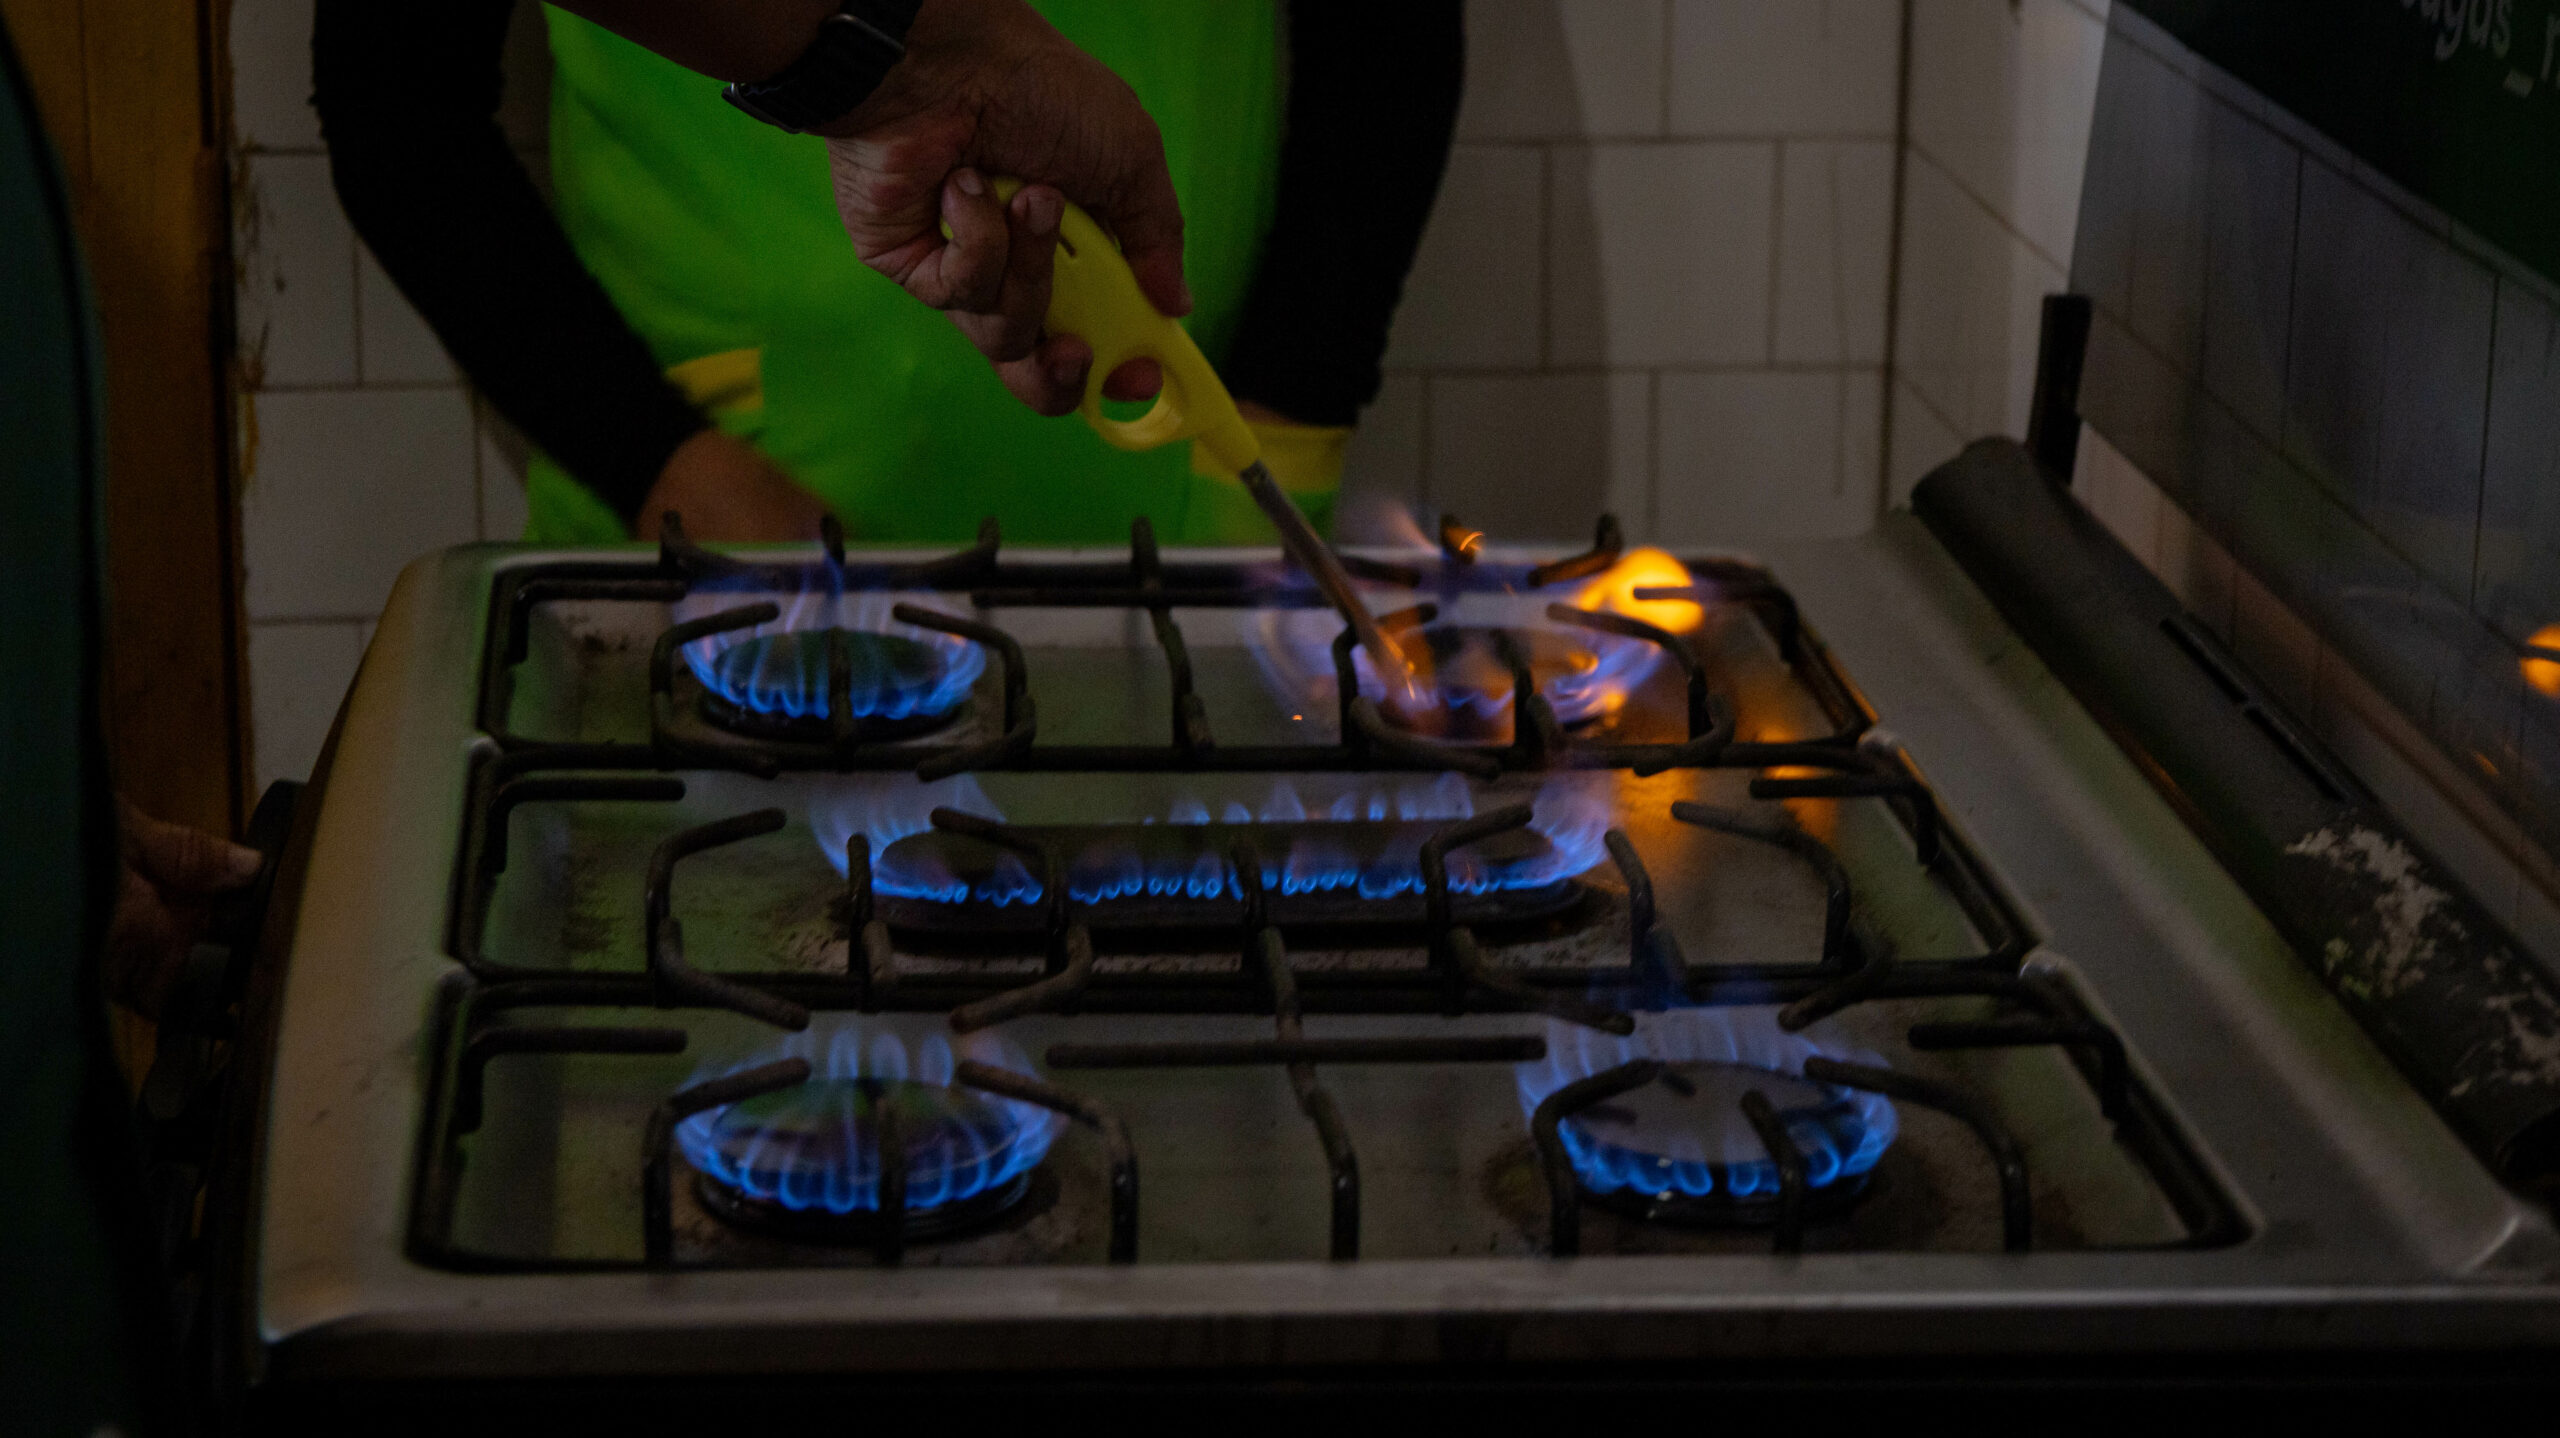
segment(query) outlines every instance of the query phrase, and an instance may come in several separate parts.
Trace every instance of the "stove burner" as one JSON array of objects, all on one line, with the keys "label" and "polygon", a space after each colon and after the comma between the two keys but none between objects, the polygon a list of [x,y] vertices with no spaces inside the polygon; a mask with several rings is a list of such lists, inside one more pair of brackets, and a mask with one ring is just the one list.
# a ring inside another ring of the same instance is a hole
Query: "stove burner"
[{"label": "stove burner", "polygon": [[[1623,694],[1622,676],[1607,671],[1636,667],[1622,660],[1644,646],[1603,635],[1574,633],[1543,627],[1516,630],[1435,624],[1421,632],[1429,667],[1428,689],[1438,700],[1448,738],[1491,739],[1508,733],[1515,692],[1514,666],[1528,668],[1536,689],[1550,701],[1560,722],[1571,726],[1589,723],[1606,715],[1613,694]],[[1403,708],[1389,707],[1387,714],[1402,714]]]},{"label": "stove burner", "polygon": [[[1054,854],[1071,898],[1096,929],[1233,928],[1240,897],[1229,856],[1243,843],[1258,854],[1274,920],[1284,924],[1411,924],[1424,919],[1422,845],[1450,824],[1476,814],[1475,795],[1462,777],[1445,774],[1434,779],[1357,783],[1327,795],[1318,779],[1277,782],[1259,805],[1181,800],[1164,819],[1068,824],[1006,823],[1013,834]],[[1001,813],[974,781],[963,778],[927,786],[900,781],[855,781],[841,800],[813,811],[813,834],[841,869],[849,836],[863,832],[872,843],[873,887],[892,926],[912,931],[1011,932],[1041,924],[1042,882],[1021,857],[982,839],[932,828],[929,815],[938,805],[1002,821]],[[1606,861],[1607,798],[1571,776],[1551,779],[1535,796],[1533,825],[1449,853],[1447,862],[1460,922],[1514,921],[1555,915],[1581,901],[1575,877]]]},{"label": "stove burner", "polygon": [[1778,1170],[1741,1107],[1746,1092],[1762,1092],[1806,1164],[1813,1216],[1837,1215],[1856,1201],[1899,1127],[1892,1103],[1873,1093],[1837,1088],[1807,1079],[1800,1072],[1805,1059],[1819,1055],[1880,1064],[1874,1055],[1829,1049],[1778,1028],[1771,1009],[1681,1009],[1640,1016],[1637,1034],[1621,1040],[1551,1023],[1548,1059],[1517,1070],[1524,1113],[1565,1084],[1644,1056],[1666,1064],[1656,1081],[1565,1118],[1557,1130],[1583,1188],[1607,1206],[1647,1220],[1702,1225],[1733,1225],[1775,1221],[1779,1191]]},{"label": "stove burner", "polygon": [[[1017,833],[1060,855],[1070,894],[1094,927],[1233,927],[1240,896],[1228,855],[1243,841],[1263,857],[1262,876],[1274,921],[1283,925],[1423,920],[1420,848],[1444,823],[1385,821],[1084,826],[1014,826]],[[1012,855],[972,838],[931,830],[897,841],[879,859],[879,888],[893,924],[941,928],[1037,925],[1041,885]],[[1572,862],[1544,835],[1520,829],[1449,856],[1460,921],[1520,920],[1561,912],[1581,898],[1570,877],[1590,864]]]},{"label": "stove burner", "polygon": [[788,738],[825,730],[830,720],[831,647],[840,635],[849,661],[851,706],[863,737],[878,739],[917,734],[947,724],[967,690],[967,680],[955,683],[953,660],[925,642],[877,632],[822,629],[785,631],[754,636],[730,645],[694,667],[706,688],[705,714],[721,726],[759,737]]},{"label": "stove burner", "polygon": [[963,639],[899,624],[892,616],[901,595],[883,590],[842,591],[830,576],[795,594],[729,589],[702,590],[676,607],[678,619],[700,619],[762,601],[777,605],[779,617],[754,627],[715,633],[683,647],[687,668],[703,688],[702,711],[711,723],[755,739],[822,742],[833,738],[835,657],[840,648],[845,660],[847,703],[858,740],[904,738],[946,725],[956,717],[987,662],[982,650]]},{"label": "stove burner", "polygon": [[[903,1023],[838,1023],[818,1075],[801,1085],[707,1111],[679,1124],[675,1138],[697,1174],[704,1206],[722,1219],[798,1241],[870,1243],[879,1231],[882,1130],[895,1128],[906,1173],[904,1228],[913,1239],[947,1237],[982,1226],[1012,1211],[1032,1189],[1031,1175],[1056,1135],[1058,1120],[1046,1110],[952,1084],[953,1050],[940,1033],[922,1033],[911,1076]],[[970,1056],[1028,1074],[1028,1060],[1009,1045],[977,1035]],[[746,1065],[792,1056],[806,1057],[820,1040],[804,1033]]]},{"label": "stove burner", "polygon": [[1707,1062],[1669,1066],[1655,1082],[1567,1119],[1558,1129],[1586,1190],[1610,1206],[1648,1220],[1699,1225],[1721,1225],[1775,1220],[1779,1175],[1740,1107],[1744,1094],[1756,1090],[1768,1098],[1797,1149],[1806,1157],[1814,1217],[1843,1211],[1864,1192],[1869,1172],[1892,1135],[1871,1130],[1857,1095],[1789,1074],[1736,1063]]},{"label": "stove burner", "polygon": [[[1360,691],[1398,721],[1434,738],[1482,744],[1508,741],[1521,669],[1566,727],[1593,725],[1619,712],[1667,660],[1661,644],[1623,634],[1556,623],[1548,610],[1554,604],[1641,621],[1674,636],[1699,628],[1706,612],[1694,601],[1639,598],[1658,589],[1689,590],[1694,578],[1677,560],[1657,549],[1636,549],[1574,588],[1541,578],[1538,566],[1478,560],[1466,565],[1464,582],[1427,596],[1440,617],[1418,631],[1422,643],[1406,646],[1430,702],[1385,704],[1386,688],[1362,651],[1350,655]],[[1252,650],[1272,692],[1294,709],[1336,701],[1339,682],[1333,646],[1342,629],[1338,619],[1323,608],[1275,608],[1258,618]]]},{"label": "stove burner", "polygon": [[714,724],[760,739],[824,738],[830,726],[831,649],[842,637],[852,681],[849,687],[857,734],[866,739],[894,739],[927,732],[949,724],[984,664],[973,648],[945,650],[919,640],[867,630],[791,629],[744,638],[703,658],[700,644],[686,654],[704,687],[703,712]]}]

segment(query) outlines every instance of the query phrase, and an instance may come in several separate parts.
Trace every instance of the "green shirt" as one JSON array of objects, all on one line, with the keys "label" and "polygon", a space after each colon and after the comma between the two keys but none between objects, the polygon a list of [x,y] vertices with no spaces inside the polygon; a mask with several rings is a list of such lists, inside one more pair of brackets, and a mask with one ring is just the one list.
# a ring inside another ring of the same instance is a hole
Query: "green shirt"
[{"label": "green shirt", "polygon": [[[1120,542],[1143,514],[1172,542],[1250,538],[1253,514],[1224,481],[1193,476],[1186,445],[1135,455],[1108,448],[1077,419],[1043,419],[1018,403],[954,326],[857,260],[836,213],[824,141],[770,129],[726,105],[714,83],[557,9],[549,26],[555,64],[551,137],[557,211],[577,252],[666,367],[743,350],[760,355],[761,401],[714,413],[724,429],[746,436],[830,505],[861,542],[966,541],[986,514],[1000,517],[1008,540],[1036,543]],[[1191,327],[1213,359],[1220,357],[1243,306],[1273,209],[1279,142],[1277,18],[1272,0],[1038,0],[1037,6],[1062,32],[1128,81],[1159,125],[1187,223],[1186,270],[1197,304]],[[628,536],[606,505],[555,467],[539,462],[528,477],[532,540],[612,543]]]}]

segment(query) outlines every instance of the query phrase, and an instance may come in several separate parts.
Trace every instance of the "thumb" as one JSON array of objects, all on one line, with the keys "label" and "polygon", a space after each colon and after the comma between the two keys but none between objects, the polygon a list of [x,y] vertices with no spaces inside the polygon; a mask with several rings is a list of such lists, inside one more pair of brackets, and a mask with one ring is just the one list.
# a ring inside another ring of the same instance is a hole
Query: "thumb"
[{"label": "thumb", "polygon": [[229,842],[213,834],[154,818],[127,803],[121,805],[124,856],[131,867],[157,886],[184,895],[210,895],[240,888],[255,879],[265,861],[257,850]]}]

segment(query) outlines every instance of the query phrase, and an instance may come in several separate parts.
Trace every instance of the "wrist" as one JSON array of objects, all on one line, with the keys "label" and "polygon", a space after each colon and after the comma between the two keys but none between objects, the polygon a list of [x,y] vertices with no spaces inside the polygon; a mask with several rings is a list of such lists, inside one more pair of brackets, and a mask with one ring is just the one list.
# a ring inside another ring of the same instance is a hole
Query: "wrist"
[{"label": "wrist", "polygon": [[809,132],[835,140],[861,135],[894,120],[933,109],[966,104],[975,77],[1011,68],[1001,58],[1017,32],[1021,0],[923,0],[904,38],[905,53],[870,95],[838,117],[811,127]]},{"label": "wrist", "polygon": [[905,66],[910,39],[925,0],[836,0],[791,63],[762,80],[731,82],[721,92],[729,103],[755,119],[795,134],[833,127],[888,85],[890,76]]}]

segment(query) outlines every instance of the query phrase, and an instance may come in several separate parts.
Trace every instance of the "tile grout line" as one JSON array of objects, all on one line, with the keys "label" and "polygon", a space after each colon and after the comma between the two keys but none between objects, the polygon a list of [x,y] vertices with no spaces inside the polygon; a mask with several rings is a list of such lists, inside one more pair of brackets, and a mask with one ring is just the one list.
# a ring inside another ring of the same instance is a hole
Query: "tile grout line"
[{"label": "tile grout line", "polygon": [[1782,140],[1826,144],[1891,144],[1896,138],[1891,131],[1813,131],[1767,130],[1763,131],[1725,131],[1659,135],[1640,132],[1526,135],[1514,137],[1460,137],[1451,142],[1454,150],[1526,151],[1559,146],[1599,147],[1604,145],[1632,149],[1673,149],[1691,147],[1766,145]]},{"label": "tile grout line", "polygon": [[1677,73],[1675,62],[1678,0],[1661,0],[1661,37],[1660,94],[1658,106],[1658,135],[1667,138],[1674,134],[1673,96]]},{"label": "tile grout line", "polygon": [[349,226],[348,270],[350,282],[350,317],[352,333],[352,349],[351,360],[355,378],[354,389],[367,389],[364,336],[365,331],[363,295],[363,242]]},{"label": "tile grout line", "polygon": [[1662,532],[1662,431],[1667,419],[1662,398],[1662,372],[1655,370],[1646,372],[1646,402],[1647,406],[1644,502],[1645,506],[1645,535],[1648,540],[1656,539]]},{"label": "tile grout line", "polygon": [[2464,608],[2478,616],[2481,603],[2481,569],[2485,547],[2486,509],[2488,501],[2487,482],[2491,448],[2497,419],[2496,400],[2500,331],[2506,280],[2493,269],[2490,273],[2490,323],[2488,341],[2488,368],[2482,405],[2481,462],[2475,480],[2475,501],[2473,507],[2471,582]]},{"label": "tile grout line", "polygon": [[1764,357],[1773,366],[1778,360],[1779,311],[1781,296],[1785,240],[1786,168],[1789,142],[1780,139],[1771,146],[1772,170],[1771,186],[1770,245],[1767,314],[1765,318]]},{"label": "tile grout line", "polygon": [[1433,504],[1434,439],[1433,412],[1437,379],[1435,375],[1426,372],[1421,375],[1418,424],[1419,436],[1419,454],[1415,484],[1414,502],[1416,510],[1425,510]]},{"label": "tile grout line", "polygon": [[2012,219],[1991,202],[1978,194],[1957,175],[1948,163],[1936,156],[1915,137],[1909,139],[1906,147],[1911,155],[1926,161],[1951,187],[1992,219],[1996,225],[2043,263],[2068,275],[2071,268],[2068,262],[2057,260],[2039,243],[2025,234]]},{"label": "tile grout line", "polygon": [[466,390],[465,397],[469,412],[471,433],[471,462],[475,536],[484,541],[489,540],[486,492],[487,482],[485,456],[488,448],[484,431],[481,396],[474,390]]},{"label": "tile grout line", "polygon": [[1793,361],[1777,363],[1736,362],[1660,363],[1637,361],[1614,365],[1563,365],[1551,367],[1500,366],[1419,366],[1401,367],[1385,371],[1389,376],[1433,377],[1442,379],[1603,378],[1621,374],[1653,371],[1688,376],[1743,375],[1818,375],[1872,373],[1884,368],[1880,360],[1842,359],[1826,361]]},{"label": "tile grout line", "polygon": [[[1893,497],[1894,423],[1902,383],[1898,356],[1905,261],[1909,158],[1914,147],[1910,131],[1913,90],[1916,0],[1902,0],[1897,61],[1895,134],[1892,148],[1887,241],[1888,250],[1881,363],[1882,387],[1879,402],[1879,513]],[[1962,440],[1962,429],[1948,422],[1946,429]]]}]

